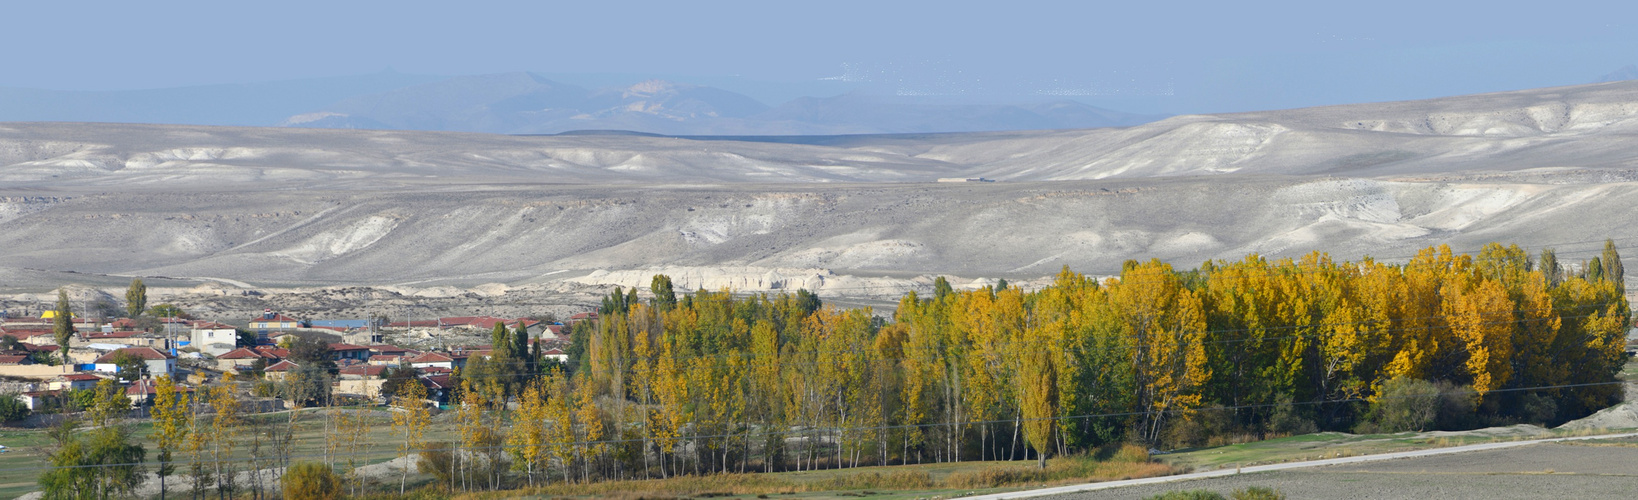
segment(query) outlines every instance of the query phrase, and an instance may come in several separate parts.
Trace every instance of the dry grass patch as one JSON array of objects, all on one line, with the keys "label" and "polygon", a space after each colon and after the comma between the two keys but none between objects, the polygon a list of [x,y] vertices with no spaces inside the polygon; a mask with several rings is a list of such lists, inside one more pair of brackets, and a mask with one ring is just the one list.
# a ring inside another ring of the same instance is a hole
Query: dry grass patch
[{"label": "dry grass patch", "polygon": [[1150,460],[1148,453],[1141,447],[1132,445],[1103,450],[1104,460],[1094,456],[1072,456],[1049,460],[1047,467],[1043,468],[1033,465],[996,465],[977,470],[954,472],[944,479],[946,487],[983,489],[1009,486],[1036,485],[1045,486],[1092,481],[1102,481],[1150,477],[1170,474],[1175,471],[1171,466]]}]

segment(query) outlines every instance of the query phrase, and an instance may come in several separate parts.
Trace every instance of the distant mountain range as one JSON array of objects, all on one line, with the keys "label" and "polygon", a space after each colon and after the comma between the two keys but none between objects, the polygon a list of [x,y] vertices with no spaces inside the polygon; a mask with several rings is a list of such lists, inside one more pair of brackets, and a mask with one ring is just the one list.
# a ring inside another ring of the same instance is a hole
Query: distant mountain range
[{"label": "distant mountain range", "polygon": [[455,77],[430,77],[387,72],[371,75],[240,85],[222,85],[130,91],[64,91],[0,87],[0,121],[59,121],[481,132],[509,134],[551,134],[581,130],[618,130],[671,135],[813,135],[954,132],[1117,127],[1153,122],[1165,116],[1122,113],[1071,101],[1000,104],[954,104],[888,96],[854,94],[800,98],[773,107],[748,96],[717,88],[653,80],[629,86],[594,89],[553,81],[529,72]]}]

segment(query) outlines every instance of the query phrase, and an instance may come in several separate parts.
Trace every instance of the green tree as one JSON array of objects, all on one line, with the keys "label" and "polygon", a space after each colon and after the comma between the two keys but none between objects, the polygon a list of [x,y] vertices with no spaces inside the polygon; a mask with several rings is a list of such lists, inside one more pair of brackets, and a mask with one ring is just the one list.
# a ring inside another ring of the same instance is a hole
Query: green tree
[{"label": "green tree", "polygon": [[142,378],[147,368],[145,360],[139,356],[124,351],[120,351],[113,360],[117,368],[116,374],[121,380],[130,381],[136,381]]},{"label": "green tree", "polygon": [[128,317],[135,318],[139,317],[146,308],[147,299],[146,286],[140,278],[135,278],[126,293],[127,304],[126,309]]},{"label": "green tree", "polygon": [[0,422],[16,422],[28,417],[31,411],[22,401],[18,399],[20,393],[14,392],[0,393]]},{"label": "green tree", "polygon": [[663,274],[653,275],[650,288],[654,295],[653,304],[656,309],[663,312],[672,308],[677,302],[672,281],[669,276]]},{"label": "green tree", "polygon": [[75,332],[72,321],[72,310],[65,290],[59,287],[53,321],[54,325],[53,332],[55,340],[65,365],[70,364],[69,348],[70,342]]},{"label": "green tree", "polygon": [[305,337],[297,335],[294,340],[290,342],[288,346],[290,361],[304,368],[315,368],[332,375],[336,373],[336,366],[332,356],[332,352],[328,343],[316,337]]},{"label": "green tree", "polygon": [[1387,432],[1423,431],[1433,424],[1438,415],[1440,391],[1436,385],[1428,381],[1399,377],[1385,382],[1371,405],[1371,410],[1380,429]]},{"label": "green tree", "polygon": [[72,433],[73,424],[65,421],[66,432],[54,433],[60,439],[58,448],[48,456],[49,468],[38,479],[47,500],[70,499],[103,499],[131,494],[144,478],[144,468],[141,464],[147,453],[142,445],[132,443],[129,430],[122,426],[106,426],[81,434]]},{"label": "green tree", "polygon": [[1563,271],[1556,257],[1556,253],[1552,248],[1547,248],[1542,250],[1537,267],[1538,270],[1544,274],[1549,286],[1555,286],[1562,281]]},{"label": "green tree", "polygon": [[174,318],[191,319],[191,315],[187,313],[179,307],[168,303],[153,306],[147,310],[147,315],[159,318]]}]

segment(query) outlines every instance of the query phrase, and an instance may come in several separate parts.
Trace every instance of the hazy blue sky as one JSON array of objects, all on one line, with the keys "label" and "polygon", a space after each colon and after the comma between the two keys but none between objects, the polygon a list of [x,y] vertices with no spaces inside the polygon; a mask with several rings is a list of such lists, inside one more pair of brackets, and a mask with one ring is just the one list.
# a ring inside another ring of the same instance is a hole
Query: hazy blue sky
[{"label": "hazy blue sky", "polygon": [[11,2],[0,17],[0,86],[100,90],[253,82],[371,73],[389,68],[406,73],[449,75],[533,71],[571,80],[608,81],[658,76],[721,86],[767,100],[861,89],[873,92],[983,100],[1012,100],[1062,96],[1131,111],[1210,112],[1416,98],[1589,82],[1638,58],[1638,6],[1633,2],[1288,2],[770,2],[409,2],[285,1],[250,3],[218,2]]}]

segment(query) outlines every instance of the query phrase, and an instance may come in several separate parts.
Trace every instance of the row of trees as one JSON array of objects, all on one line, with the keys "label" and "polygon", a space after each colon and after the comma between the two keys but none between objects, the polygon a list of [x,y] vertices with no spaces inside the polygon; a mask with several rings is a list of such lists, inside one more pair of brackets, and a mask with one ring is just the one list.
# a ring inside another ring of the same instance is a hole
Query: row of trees
[{"label": "row of trees", "polygon": [[[1271,261],[1255,255],[1181,272],[1162,262],[1127,262],[1120,276],[1100,281],[1064,269],[1052,286],[1034,292],[1000,287],[958,292],[940,279],[931,297],[908,294],[890,322],[863,309],[823,308],[812,294],[740,297],[706,290],[676,297],[659,275],[648,303],[618,289],[603,305],[601,321],[578,337],[568,372],[552,370],[503,388],[469,376],[462,385],[464,434],[441,478],[458,487],[494,487],[507,462],[534,483],[551,480],[577,481],[729,471],[806,469],[931,461],[1039,459],[1126,440],[1175,447],[1227,432],[1259,434],[1369,428],[1392,419],[1383,411],[1399,399],[1395,388],[1437,384],[1466,411],[1440,425],[1465,426],[1515,422],[1553,423],[1585,415],[1621,398],[1615,376],[1624,361],[1623,344],[1629,313],[1615,248],[1569,273],[1550,250],[1533,259],[1518,247],[1490,244],[1477,255],[1456,255],[1446,247],[1424,249],[1408,263],[1336,262],[1320,252],[1295,260]],[[482,482],[461,474],[487,469]],[[517,410],[500,411],[510,399]]]}]

